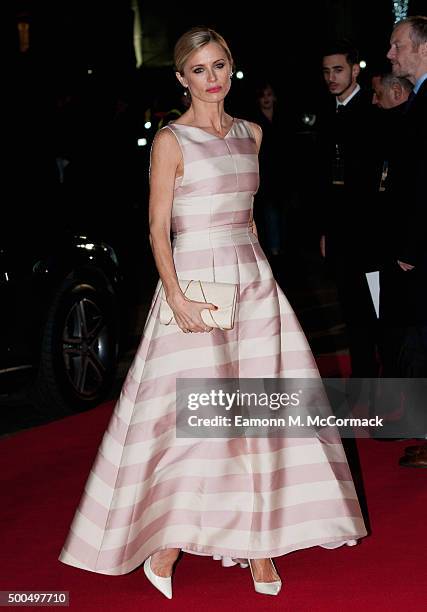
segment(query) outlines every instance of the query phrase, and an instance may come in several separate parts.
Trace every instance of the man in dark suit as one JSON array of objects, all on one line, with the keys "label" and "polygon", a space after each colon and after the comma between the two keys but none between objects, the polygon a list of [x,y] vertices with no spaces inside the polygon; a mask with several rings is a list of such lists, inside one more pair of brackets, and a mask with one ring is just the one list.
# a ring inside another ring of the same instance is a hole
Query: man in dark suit
[{"label": "man in dark suit", "polygon": [[[413,16],[398,23],[393,30],[390,42],[390,49],[387,55],[392,64],[393,75],[406,78],[414,85],[413,93],[408,100],[400,132],[397,136],[399,147],[394,157],[390,162],[389,177],[395,232],[395,244],[393,262],[405,275],[407,282],[402,325],[405,331],[401,348],[401,364],[405,368],[401,375],[427,379],[427,243],[426,239],[427,213],[426,177],[427,173],[427,16]],[[407,448],[399,464],[410,467],[427,467],[427,444]],[[415,418],[422,419],[427,414],[427,399],[425,404]]]},{"label": "man in dark suit", "polygon": [[339,41],[330,46],[323,54],[322,66],[324,79],[331,95],[328,103],[318,117],[318,136],[319,152],[318,167],[322,189],[320,206],[321,251],[334,277],[344,321],[346,325],[352,372],[352,377],[376,377],[378,372],[376,353],[377,337],[377,320],[365,273],[379,269],[379,254],[377,248],[377,231],[373,212],[379,187],[379,179],[381,172],[381,157],[376,148],[373,128],[375,115],[370,93],[363,91],[357,81],[360,70],[357,50],[347,41]]},{"label": "man in dark suit", "polygon": [[[403,336],[403,322],[407,290],[406,289],[407,277],[394,260],[394,251],[396,247],[394,232],[390,232],[390,219],[393,201],[390,193],[389,166],[394,164],[394,158],[400,155],[401,146],[397,141],[396,135],[400,132],[408,98],[414,86],[407,79],[394,76],[390,71],[378,71],[373,73],[371,81],[373,93],[372,103],[380,109],[377,118],[377,136],[383,160],[379,191],[377,195],[377,210],[382,239],[381,246],[383,256],[380,271],[380,293],[379,338],[378,346],[381,364],[381,379],[377,386],[377,399],[382,398],[375,406],[375,410],[380,409],[381,415],[386,418],[385,426],[373,435],[378,440],[401,439],[410,429],[405,419],[405,411],[402,411],[402,398],[406,390],[406,381],[398,380],[401,375],[399,368],[399,357]],[[388,416],[396,413],[402,415],[398,421]]]},{"label": "man in dark suit", "polygon": [[[382,110],[377,117],[378,132],[378,140],[382,155],[383,165],[378,196],[378,217],[383,220],[382,241],[383,260],[380,270],[380,340],[379,347],[381,359],[381,376],[388,378],[398,378],[401,374],[398,367],[399,355],[403,336],[404,314],[407,290],[406,286],[408,278],[394,259],[394,252],[396,248],[396,226],[395,231],[390,232],[390,212],[393,208],[393,202],[388,171],[390,164],[394,167],[401,155],[401,143],[397,142],[397,136],[402,130],[402,123],[405,118],[406,104],[414,86],[405,78],[398,77],[389,72],[380,72],[373,73],[372,80],[373,97],[371,102]],[[393,216],[397,220],[400,216],[396,212]]]},{"label": "man in dark suit", "polygon": [[372,103],[379,108],[386,110],[390,110],[394,109],[393,114],[397,113],[402,114],[409,96],[412,91],[413,87],[412,83],[405,78],[397,77],[388,72],[379,72],[373,74],[371,82],[373,93]]}]

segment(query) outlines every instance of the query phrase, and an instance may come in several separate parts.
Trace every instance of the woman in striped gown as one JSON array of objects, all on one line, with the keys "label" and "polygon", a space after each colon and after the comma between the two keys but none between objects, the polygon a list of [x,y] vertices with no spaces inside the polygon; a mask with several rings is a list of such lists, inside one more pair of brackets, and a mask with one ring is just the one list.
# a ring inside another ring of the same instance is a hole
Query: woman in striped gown
[{"label": "woman in striped gown", "polygon": [[[175,47],[176,77],[191,95],[192,105],[178,120],[159,130],[152,147],[150,189],[150,239],[160,279],[144,329],[143,336],[95,460],[59,560],[85,570],[114,575],[126,574],[143,563],[146,576],[167,598],[172,596],[171,573],[179,552],[210,555],[228,565],[250,565],[256,591],[276,595],[282,585],[271,558],[316,545],[331,547],[352,543],[367,534],[341,441],[327,442],[319,438],[247,437],[223,439],[177,438],[175,424],[175,385],[178,378],[235,378],[320,377],[308,343],[289,304],[275,280],[258,241],[252,215],[253,196],[258,187],[258,153],[262,136],[258,125],[226,115],[223,102],[230,88],[233,60],[224,38],[208,28],[194,28],[181,37]],[[187,300],[178,286],[178,278],[238,284],[238,307],[234,328],[228,331],[207,327],[199,314],[206,304]],[[178,325],[162,325],[159,319],[161,285]]]}]

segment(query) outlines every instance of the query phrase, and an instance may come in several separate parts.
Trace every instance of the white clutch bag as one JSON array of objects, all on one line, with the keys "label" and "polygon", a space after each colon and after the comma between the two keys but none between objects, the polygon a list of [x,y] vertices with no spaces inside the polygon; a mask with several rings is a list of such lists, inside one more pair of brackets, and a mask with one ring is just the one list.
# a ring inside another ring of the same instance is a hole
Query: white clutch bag
[{"label": "white clutch bag", "polygon": [[[229,330],[233,328],[236,308],[237,294],[237,285],[233,284],[191,280],[178,280],[180,287],[186,297],[191,300],[199,302],[211,303],[217,306],[218,310],[210,310],[206,309],[201,311],[201,316],[204,323],[210,327],[218,328],[224,330]],[[162,288],[160,311],[160,322],[165,325],[176,324],[173,312],[166,300],[163,288]]]}]

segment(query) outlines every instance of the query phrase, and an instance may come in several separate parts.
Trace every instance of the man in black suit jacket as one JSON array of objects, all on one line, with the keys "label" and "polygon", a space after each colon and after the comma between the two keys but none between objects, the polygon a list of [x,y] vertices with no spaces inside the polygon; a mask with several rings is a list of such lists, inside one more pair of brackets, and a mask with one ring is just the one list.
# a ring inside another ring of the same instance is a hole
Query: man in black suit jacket
[{"label": "man in black suit jacket", "polygon": [[360,69],[357,50],[348,41],[338,41],[324,52],[322,62],[323,76],[330,93],[330,102],[318,116],[318,139],[319,149],[318,168],[322,191],[320,206],[321,251],[334,275],[344,321],[346,325],[353,377],[375,377],[379,371],[376,356],[377,334],[377,320],[365,273],[379,269],[379,254],[377,250],[377,236],[375,220],[373,212],[379,187],[381,160],[379,151],[377,152],[373,126],[375,114],[370,93],[363,91],[357,82]]},{"label": "man in black suit jacket", "polygon": [[[387,55],[391,62],[394,76],[407,78],[414,86],[413,94],[408,100],[401,131],[397,138],[399,149],[397,154],[391,162],[389,170],[390,192],[392,197],[395,232],[394,262],[407,277],[407,290],[404,316],[402,323],[406,330],[401,353],[407,370],[401,374],[416,377],[427,377],[427,243],[426,239],[427,213],[426,179],[427,173],[427,16],[414,16],[399,22],[393,30],[390,42],[390,49]],[[413,467],[427,467],[427,444],[414,447],[409,447],[400,461],[401,465]],[[425,405],[422,410],[427,411]]]},{"label": "man in black suit jacket", "polygon": [[[383,259],[380,271],[380,336],[381,376],[388,378],[398,378],[401,374],[398,367],[399,356],[404,330],[403,326],[408,323],[405,315],[408,277],[395,260],[397,225],[394,231],[390,231],[390,219],[393,206],[393,193],[390,193],[390,179],[388,170],[391,164],[393,170],[401,155],[401,143],[397,142],[397,134],[401,133],[406,110],[406,103],[413,89],[412,83],[405,78],[398,77],[389,72],[377,72],[372,75],[373,104],[382,110],[378,114],[378,141],[381,149],[383,164],[378,201],[378,217],[382,222],[381,234],[383,238],[381,244]],[[396,210],[392,217],[398,220],[399,216]]]}]

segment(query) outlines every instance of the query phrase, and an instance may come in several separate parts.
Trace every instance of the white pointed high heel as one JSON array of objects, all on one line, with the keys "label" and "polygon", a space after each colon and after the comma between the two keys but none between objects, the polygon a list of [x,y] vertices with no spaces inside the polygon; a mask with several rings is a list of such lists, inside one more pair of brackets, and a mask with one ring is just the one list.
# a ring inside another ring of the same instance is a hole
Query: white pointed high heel
[{"label": "white pointed high heel", "polygon": [[[278,595],[282,587],[282,583],[280,579],[278,581],[270,582],[258,582],[255,580],[250,559],[249,561],[249,565],[251,572],[254,585],[255,591],[262,594],[271,595]],[[270,560],[271,563],[277,574],[277,570],[271,558]]]},{"label": "white pointed high heel", "polygon": [[172,599],[172,581],[171,577],[162,577],[155,574],[151,568],[151,556],[146,559],[144,563],[144,572],[146,576],[151,583],[155,587],[164,595],[169,599]]}]

